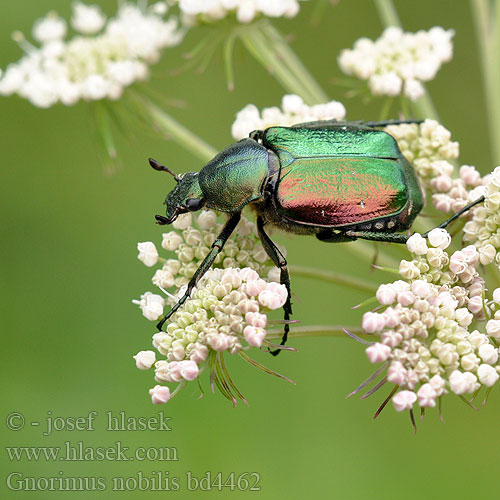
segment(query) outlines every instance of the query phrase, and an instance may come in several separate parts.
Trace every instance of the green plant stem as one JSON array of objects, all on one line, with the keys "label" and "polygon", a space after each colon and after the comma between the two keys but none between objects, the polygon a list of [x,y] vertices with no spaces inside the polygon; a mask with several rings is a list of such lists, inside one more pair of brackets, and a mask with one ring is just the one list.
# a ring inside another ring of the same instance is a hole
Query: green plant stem
[{"label": "green plant stem", "polygon": [[150,100],[141,96],[140,100],[142,104],[142,109],[150,118],[152,125],[164,134],[176,141],[179,145],[204,162],[207,162],[217,154],[217,150],[208,144],[202,139],[178,122],[171,116]]},{"label": "green plant stem", "polygon": [[327,102],[329,98],[327,94],[322,88],[288,44],[281,34],[267,18],[262,24],[262,31],[267,36],[277,52],[277,56],[282,60],[290,71],[299,78],[308,89],[316,102],[310,104],[319,104]]},{"label": "green plant stem", "polygon": [[315,279],[347,287],[371,294],[375,294],[378,287],[375,284],[363,279],[328,270],[303,266],[291,265],[289,267],[290,271],[294,276],[298,276]]},{"label": "green plant stem", "polygon": [[[375,337],[371,334],[367,334],[359,327],[350,327],[352,326],[345,327],[334,325],[335,326],[327,325],[316,325],[312,326],[303,326],[291,328],[287,338],[316,337],[340,337],[349,338],[342,328],[344,328],[353,333],[360,338],[373,341]],[[283,333],[282,329],[268,330],[266,337],[268,339],[281,339]]]},{"label": "green plant stem", "polygon": [[[397,12],[392,0],[374,0],[378,13],[383,25],[386,27],[394,26],[401,27],[401,23],[398,16]],[[410,101],[412,112],[418,117],[435,119],[435,120],[440,121],[439,116],[430,96],[425,88],[425,94],[415,102]]]},{"label": "green plant stem", "polygon": [[304,65],[289,46],[280,33],[272,25],[268,20],[263,20],[250,26],[239,28],[237,33],[243,44],[256,59],[261,64],[271,73],[286,90],[302,97],[307,104],[311,105],[328,102],[329,98]]},{"label": "green plant stem", "polygon": [[400,26],[401,24],[396,10],[391,0],[375,0],[375,6],[378,12],[380,18],[382,22],[385,26]]},{"label": "green plant stem", "polygon": [[491,153],[494,165],[500,164],[500,1],[491,2],[488,0],[470,0],[475,26],[478,41],[484,88],[487,103],[487,112],[489,128]]}]

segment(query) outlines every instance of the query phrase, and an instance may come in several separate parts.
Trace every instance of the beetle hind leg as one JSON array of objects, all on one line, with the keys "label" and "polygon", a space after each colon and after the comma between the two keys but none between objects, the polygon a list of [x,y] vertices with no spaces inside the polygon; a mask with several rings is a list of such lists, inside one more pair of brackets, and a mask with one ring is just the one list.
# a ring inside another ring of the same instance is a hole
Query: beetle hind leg
[{"label": "beetle hind leg", "polygon": [[347,242],[354,241],[358,238],[354,237],[347,236],[347,234],[343,232],[335,232],[332,230],[324,230],[316,234],[316,238],[323,242],[334,243]]},{"label": "beetle hind leg", "polygon": [[[291,296],[291,290],[289,274],[286,260],[277,247],[264,230],[264,222],[260,215],[257,219],[257,226],[259,237],[266,252],[273,262],[280,270],[280,284],[284,284],[287,290],[287,299],[283,307],[285,321],[289,321],[292,315]],[[285,345],[287,341],[288,335],[290,328],[288,323],[285,323],[283,336],[280,345]],[[274,356],[278,355],[282,350],[278,349],[269,352]]]},{"label": "beetle hind leg", "polygon": [[373,128],[378,128],[385,127],[390,125],[413,124],[418,124],[423,123],[424,120],[420,119],[406,119],[402,120],[394,119],[392,120],[377,121],[359,122],[363,125]]},{"label": "beetle hind leg", "polygon": [[[465,213],[469,210],[476,205],[485,201],[485,197],[483,195],[471,203],[466,206],[462,209],[454,214],[448,219],[433,229],[444,229],[458,218],[464,213]],[[427,237],[431,230],[423,234],[424,237]]]}]

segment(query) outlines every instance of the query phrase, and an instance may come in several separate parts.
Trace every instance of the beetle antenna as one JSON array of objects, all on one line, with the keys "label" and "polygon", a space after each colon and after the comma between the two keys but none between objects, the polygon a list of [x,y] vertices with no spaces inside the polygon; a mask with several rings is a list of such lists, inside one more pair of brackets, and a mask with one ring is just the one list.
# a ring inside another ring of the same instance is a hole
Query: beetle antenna
[{"label": "beetle antenna", "polygon": [[152,158],[149,158],[149,162],[152,168],[158,171],[164,171],[172,175],[176,181],[178,183],[180,179],[179,176],[172,171],[167,167],[161,164]]}]

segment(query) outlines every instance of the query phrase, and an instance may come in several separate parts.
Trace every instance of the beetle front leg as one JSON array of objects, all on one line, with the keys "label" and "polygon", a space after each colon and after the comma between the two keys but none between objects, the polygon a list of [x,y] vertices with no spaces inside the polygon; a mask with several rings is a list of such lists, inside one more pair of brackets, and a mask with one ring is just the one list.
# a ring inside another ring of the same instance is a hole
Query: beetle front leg
[{"label": "beetle front leg", "polygon": [[[266,252],[273,262],[280,270],[280,284],[285,285],[287,292],[287,299],[283,307],[285,321],[289,321],[292,314],[291,297],[291,290],[289,274],[286,260],[280,251],[264,230],[264,222],[260,215],[257,219],[257,226],[259,237]],[[280,345],[285,345],[288,337],[289,329],[289,324],[285,323],[283,337]],[[275,356],[279,354],[281,350],[277,349],[269,352]]]},{"label": "beetle front leg", "polygon": [[161,331],[163,325],[186,301],[199,280],[209,269],[222,249],[239,222],[242,214],[239,212],[232,215],[231,216],[214,242],[209,253],[202,262],[190,280],[185,293],[157,325],[158,330]]}]

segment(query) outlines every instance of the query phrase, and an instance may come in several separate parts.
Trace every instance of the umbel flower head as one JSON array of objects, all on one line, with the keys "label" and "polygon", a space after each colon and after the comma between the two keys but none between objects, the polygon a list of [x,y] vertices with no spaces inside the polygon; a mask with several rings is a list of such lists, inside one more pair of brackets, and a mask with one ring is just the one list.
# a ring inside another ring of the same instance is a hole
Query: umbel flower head
[{"label": "umbel flower head", "polygon": [[[153,347],[166,358],[157,360],[154,351],[141,351],[134,357],[138,368],[143,370],[154,367],[156,381],[160,384],[178,384],[173,392],[166,386],[158,385],[151,389],[150,394],[154,403],[165,403],[190,381],[196,380],[208,366],[210,373],[211,387],[217,386],[224,396],[236,404],[237,398],[245,400],[228,373],[223,354],[238,355],[253,365],[279,376],[250,358],[246,353],[250,348],[277,347],[266,338],[267,312],[282,307],[288,297],[286,287],[275,281],[279,275],[268,259],[256,236],[255,224],[243,217],[235,232],[235,237],[227,242],[213,267],[202,277],[186,302],[168,321],[166,330],[153,334]],[[222,226],[213,211],[202,211],[194,221],[191,213],[180,216],[174,223],[175,230],[163,235],[163,248],[176,254],[176,259],[162,259],[152,242],[138,243],[139,259],[150,268],[160,262],[163,266],[155,271],[152,281],[163,294],[146,293],[137,302],[147,320],[156,321],[163,316],[165,307],[174,305],[185,290],[185,286],[196,270]],[[167,292],[170,287],[175,293]]]},{"label": "umbel flower head", "polygon": [[285,17],[289,18],[297,15],[300,9],[299,0],[190,0],[174,0],[179,6],[179,8],[183,15],[183,22],[188,25],[203,23],[209,23],[220,20],[229,16],[234,16],[239,23],[248,23],[260,16],[265,16],[274,18],[281,17]]},{"label": "umbel flower head", "polygon": [[342,103],[335,101],[331,101],[327,103],[310,106],[304,103],[303,99],[299,95],[289,94],[282,97],[281,109],[277,106],[265,108],[260,112],[255,105],[249,104],[237,113],[236,117],[231,130],[233,138],[238,140],[243,138],[248,137],[249,133],[255,130],[263,130],[269,127],[280,125],[281,126],[289,126],[300,123],[312,121],[325,120],[341,120],[345,118],[346,112],[345,108]]},{"label": "umbel flower head", "polygon": [[[363,315],[362,326],[366,333],[380,335],[380,340],[367,348],[366,353],[371,363],[381,363],[386,375],[376,387],[377,389],[387,382],[395,385],[385,404],[391,397],[396,411],[412,410],[416,403],[421,409],[434,408],[445,394],[454,393],[462,397],[466,394],[477,394],[484,387],[487,396],[492,386],[498,382],[500,370],[498,342],[500,329],[497,325],[497,304],[486,299],[485,280],[479,275],[480,255],[475,246],[471,245],[451,253],[446,250],[452,241],[450,236],[444,229],[433,229],[427,240],[417,233],[408,240],[407,246],[413,257],[410,261],[402,260],[398,269],[402,279],[379,287],[376,296],[380,306],[376,312],[368,312]],[[496,317],[481,328],[480,323],[492,315]],[[500,289],[493,293],[493,300],[500,300]]]},{"label": "umbel flower head", "polygon": [[175,19],[164,21],[163,16],[167,10],[166,3],[159,2],[143,10],[136,3],[122,2],[114,18],[107,19],[97,5],[89,6],[78,2],[73,5],[72,26],[77,35],[66,41],[67,22],[52,11],[44,18],[37,20],[33,27],[33,38],[41,45],[35,48],[19,32],[13,35],[26,53],[18,62],[9,65],[0,79],[0,94],[7,95],[17,94],[39,107],[46,108],[60,102],[69,106],[81,100],[119,99],[124,88],[139,80],[143,80],[148,76],[149,66],[159,60],[162,49],[176,45],[182,40],[183,32],[179,30]]},{"label": "umbel flower head", "polygon": [[425,82],[433,79],[443,63],[450,61],[454,52],[451,40],[454,34],[454,30],[445,30],[440,27],[435,27],[427,31],[420,31],[416,33],[407,33],[396,27],[388,27],[375,42],[367,38],[360,38],[355,43],[353,49],[344,49],[337,60],[341,69],[345,73],[367,81],[372,94],[377,95],[397,96],[402,95],[414,101],[421,97],[425,92],[421,82]]},{"label": "umbel flower head", "polygon": [[500,268],[500,167],[497,167],[491,174],[482,179],[484,185],[480,189],[480,193],[485,196],[485,201],[484,205],[475,209],[471,220],[465,224],[463,231],[465,240],[474,244],[481,256],[481,263],[485,265],[495,261]]}]

